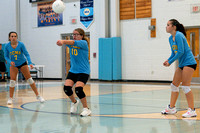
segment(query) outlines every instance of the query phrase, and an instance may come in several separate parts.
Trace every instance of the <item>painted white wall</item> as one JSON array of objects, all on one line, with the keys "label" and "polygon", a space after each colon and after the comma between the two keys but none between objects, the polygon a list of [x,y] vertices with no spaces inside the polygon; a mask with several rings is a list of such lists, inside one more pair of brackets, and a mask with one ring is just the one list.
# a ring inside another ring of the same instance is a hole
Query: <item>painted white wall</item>
[{"label": "painted white wall", "polygon": [[110,0],[110,9],[109,7],[110,11],[110,17],[109,21],[110,19],[110,25],[109,23],[110,27],[110,31],[109,29],[110,33],[110,37],[119,37],[121,36],[120,31],[120,0]]},{"label": "painted white wall", "polygon": [[[86,30],[80,22],[79,15],[80,17],[80,3],[78,0],[70,1],[64,1],[66,5],[66,8],[63,14],[63,18],[64,24],[60,26],[37,27],[37,4],[32,4],[28,1],[20,0],[20,13],[21,41],[24,42],[31,56],[32,61],[36,64],[40,64],[45,65],[44,74],[44,78],[62,78],[62,72],[61,47],[56,46],[56,41],[61,38],[60,34],[67,33],[72,33],[74,29],[79,27],[84,29],[86,32],[90,32],[91,38],[90,42],[91,50],[91,78],[96,79],[98,78],[98,38],[102,37],[106,37],[107,33],[107,17],[105,17],[107,13],[104,7],[108,5],[106,0],[96,1],[94,3],[95,12],[94,21],[90,27]],[[15,7],[12,12],[8,10],[8,13],[12,14],[13,18],[9,18],[10,25],[14,25],[16,21],[10,21],[17,16],[12,13],[15,12]],[[76,18],[78,23],[76,24],[71,24],[71,18]],[[11,28],[7,27],[6,21],[4,25],[7,31],[10,31]],[[93,53],[97,54],[97,58],[93,58]],[[5,35],[7,40],[7,33],[1,33]],[[10,6],[8,2],[6,7]],[[4,10],[4,6],[0,9]],[[12,5],[15,6],[15,4]]]},{"label": "painted white wall", "polygon": [[[60,34],[67,33],[72,33],[74,28],[82,27],[86,32],[90,32],[90,51],[91,79],[98,79],[98,39],[104,37],[108,37],[121,36],[122,40],[122,80],[172,80],[175,69],[175,63],[167,68],[162,66],[162,63],[169,57],[171,53],[168,41],[170,34],[166,33],[165,29],[167,21],[172,18],[175,18],[186,26],[200,26],[199,19],[200,21],[200,13],[194,14],[190,12],[190,8],[191,4],[200,3],[197,1],[191,1],[185,0],[168,2],[168,0],[152,0],[152,18],[156,18],[156,38],[151,38],[149,28],[151,18],[147,18],[126,20],[119,20],[119,0],[110,0],[111,5],[108,7],[109,0],[94,0],[94,21],[90,27],[86,30],[79,22],[80,0],[64,0],[66,8],[63,14],[64,22],[63,26],[51,26],[39,28],[37,26],[37,4],[30,4],[28,0],[20,0],[20,21],[21,41],[24,42],[31,56],[32,60],[35,64],[41,64],[45,65],[44,74],[45,78],[62,78],[62,72],[61,47],[56,46],[56,41],[61,38]],[[11,0],[0,0],[0,7],[1,14],[0,20],[1,22],[0,42],[7,42],[8,34],[11,30],[16,30],[16,3]],[[77,18],[77,24],[70,24],[72,18]],[[93,57],[93,53],[97,54],[96,58]],[[109,10],[111,14],[107,14]],[[108,21],[110,19],[110,27]]]},{"label": "painted white wall", "polygon": [[156,38],[150,38],[150,31],[147,29],[150,24],[151,18],[147,18],[126,20],[122,20],[121,23],[122,50],[122,79],[127,80],[172,80],[175,69],[175,62],[168,68],[162,66],[162,63],[170,56],[171,52],[170,47],[168,41],[168,37],[171,35],[166,32],[165,28],[168,20],[172,18],[176,19],[181,23],[186,26],[200,26],[199,19],[200,21],[200,13],[195,14],[191,14],[190,9],[190,5],[199,2],[193,2],[184,0],[180,1],[176,1],[168,2],[168,0],[161,1],[159,0],[152,0],[152,18],[156,18]]},{"label": "painted white wall", "polygon": [[11,31],[16,31],[16,1],[10,0],[0,0],[0,43],[4,43],[8,42],[8,33]]}]

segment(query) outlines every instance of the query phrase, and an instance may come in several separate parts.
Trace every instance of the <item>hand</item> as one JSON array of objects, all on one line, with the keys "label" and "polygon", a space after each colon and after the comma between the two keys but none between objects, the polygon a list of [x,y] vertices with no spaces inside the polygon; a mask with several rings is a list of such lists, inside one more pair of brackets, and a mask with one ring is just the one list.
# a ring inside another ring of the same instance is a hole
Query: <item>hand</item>
[{"label": "hand", "polygon": [[12,65],[10,66],[15,66],[15,63],[13,62],[9,63]]},{"label": "hand", "polygon": [[63,41],[62,40],[58,40],[56,44],[59,46],[62,46],[63,45]]},{"label": "hand", "polygon": [[167,67],[171,65],[169,63],[167,59],[163,64],[166,68]]},{"label": "hand", "polygon": [[30,63],[30,68],[33,69],[35,67],[31,64]]}]

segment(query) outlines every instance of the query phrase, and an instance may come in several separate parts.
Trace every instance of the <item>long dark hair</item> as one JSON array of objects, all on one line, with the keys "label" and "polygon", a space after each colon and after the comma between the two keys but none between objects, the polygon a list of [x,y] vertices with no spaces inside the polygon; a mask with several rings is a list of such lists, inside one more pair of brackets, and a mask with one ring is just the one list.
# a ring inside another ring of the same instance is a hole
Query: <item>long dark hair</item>
[{"label": "long dark hair", "polygon": [[8,36],[8,41],[10,41],[10,39],[9,39],[11,34],[14,33],[15,33],[18,38],[17,32],[13,31],[11,31]]},{"label": "long dark hair", "polygon": [[168,21],[171,21],[173,26],[176,26],[176,31],[178,31],[182,32],[185,36],[186,38],[186,34],[185,29],[183,25],[184,24],[179,23],[176,19],[171,19]]},{"label": "long dark hair", "polygon": [[79,28],[78,28],[74,30],[80,33],[79,34],[83,36],[83,40],[86,40],[89,46],[89,39],[86,37],[85,32],[83,29]]}]

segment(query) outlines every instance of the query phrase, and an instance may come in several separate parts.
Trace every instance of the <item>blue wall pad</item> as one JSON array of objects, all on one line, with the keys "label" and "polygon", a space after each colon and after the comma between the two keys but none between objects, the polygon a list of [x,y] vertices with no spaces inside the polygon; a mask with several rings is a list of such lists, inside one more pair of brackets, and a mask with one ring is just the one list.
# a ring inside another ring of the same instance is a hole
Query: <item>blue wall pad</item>
[{"label": "blue wall pad", "polygon": [[102,80],[121,80],[121,38],[119,37],[114,37],[112,38],[99,38],[99,79]]},{"label": "blue wall pad", "polygon": [[114,37],[112,38],[113,42],[113,80],[121,80],[121,38],[119,37]]},{"label": "blue wall pad", "polygon": [[99,38],[99,79],[102,80],[112,80],[112,39],[108,38]]}]

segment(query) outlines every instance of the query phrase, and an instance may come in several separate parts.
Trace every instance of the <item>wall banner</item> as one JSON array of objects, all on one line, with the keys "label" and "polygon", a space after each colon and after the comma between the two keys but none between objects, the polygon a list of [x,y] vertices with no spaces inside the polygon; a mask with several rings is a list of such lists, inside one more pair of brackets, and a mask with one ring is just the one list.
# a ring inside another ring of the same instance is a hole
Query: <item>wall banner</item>
[{"label": "wall banner", "polygon": [[46,2],[38,3],[37,7],[38,21],[38,27],[48,26],[61,25],[63,24],[63,15],[62,13],[58,14],[53,11],[52,9],[52,5],[54,1],[50,1],[52,2]]},{"label": "wall banner", "polygon": [[93,12],[94,14],[93,9],[93,0],[80,0],[80,22],[87,28],[90,26],[93,21]]}]

